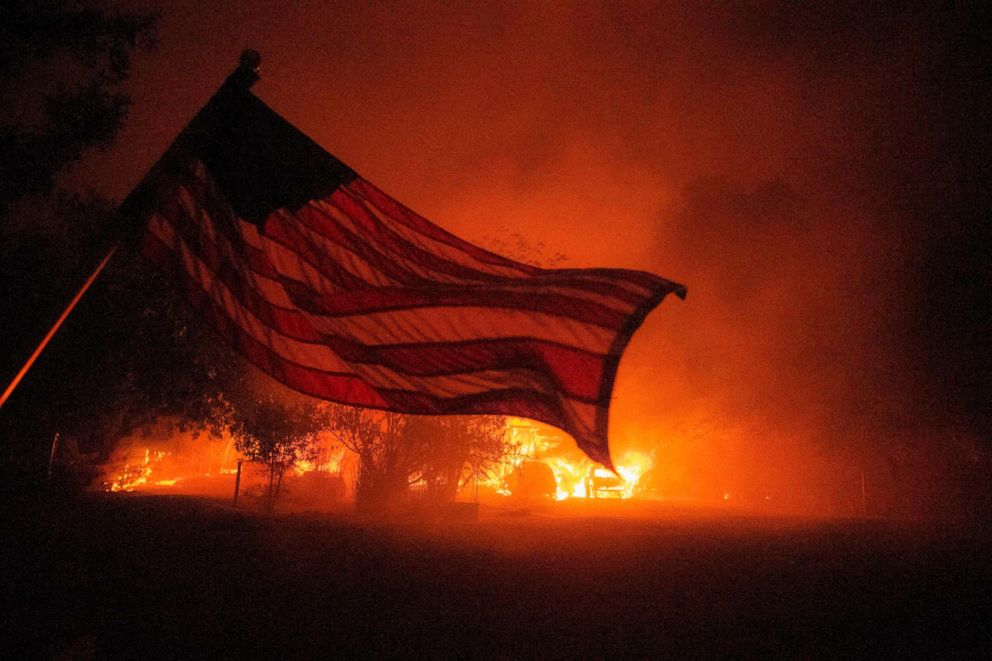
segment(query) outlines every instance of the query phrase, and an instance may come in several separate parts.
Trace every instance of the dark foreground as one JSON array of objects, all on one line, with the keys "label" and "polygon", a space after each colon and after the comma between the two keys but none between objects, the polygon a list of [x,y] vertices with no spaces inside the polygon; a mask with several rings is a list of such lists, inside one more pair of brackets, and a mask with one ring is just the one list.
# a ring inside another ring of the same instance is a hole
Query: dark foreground
[{"label": "dark foreground", "polygon": [[[328,656],[590,657],[781,656],[988,657],[992,652],[990,537],[971,528],[909,523],[758,518],[617,503],[590,505],[588,509],[485,509],[479,523],[373,523],[350,516],[282,515],[267,517],[180,497],[92,497],[55,503],[9,499],[2,505],[0,654],[12,658],[320,658]],[[616,518],[623,505],[637,516]]]}]

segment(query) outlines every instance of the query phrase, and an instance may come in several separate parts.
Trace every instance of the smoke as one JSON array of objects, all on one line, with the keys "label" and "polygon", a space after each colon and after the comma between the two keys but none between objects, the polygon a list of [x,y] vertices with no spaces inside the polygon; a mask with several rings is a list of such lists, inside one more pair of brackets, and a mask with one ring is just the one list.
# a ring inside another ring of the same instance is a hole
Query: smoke
[{"label": "smoke", "polygon": [[[971,83],[935,79],[957,55],[950,45],[966,20],[928,8],[900,11],[861,6],[623,4],[335,5],[311,1],[288,13],[256,1],[198,13],[197,2],[163,4],[160,53],[136,67],[133,117],[117,151],[96,159],[86,177],[128,190],[110,163],[129,162],[135,181],[233,65],[239,50],[249,44],[263,52],[262,79],[255,93],[331,151],[404,203],[463,237],[480,242],[498,225],[570,257],[569,265],[642,268],[689,285],[688,301],[667,300],[636,335],[620,371],[610,429],[617,449],[654,449],[684,493],[734,491],[807,493],[815,484],[844,483],[883,456],[905,455],[906,438],[934,438],[961,420],[926,384],[980,354],[974,316],[955,315],[956,303],[920,303],[928,278],[960,251],[929,252],[945,221],[933,214],[962,161],[946,156],[942,172],[932,168],[940,148],[963,138],[942,124],[956,106],[935,102],[933,93],[952,88],[965,100]],[[953,393],[974,393],[984,378],[975,367]],[[952,315],[939,336],[925,320],[935,308]],[[964,327],[966,339],[938,353],[931,350]]]}]

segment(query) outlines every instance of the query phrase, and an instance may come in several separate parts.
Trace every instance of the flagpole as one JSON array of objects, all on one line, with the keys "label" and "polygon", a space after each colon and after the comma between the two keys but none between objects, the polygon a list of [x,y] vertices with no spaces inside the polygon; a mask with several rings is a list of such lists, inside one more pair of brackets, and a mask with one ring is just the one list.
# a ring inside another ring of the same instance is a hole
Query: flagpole
[{"label": "flagpole", "polygon": [[[122,239],[118,239],[104,256],[48,332],[0,396],[0,409],[4,405],[24,377],[86,292],[101,273],[122,243]],[[248,49],[241,54],[238,67],[225,81],[225,85],[231,82],[246,89],[252,86],[258,79],[258,72],[261,58],[257,51]],[[143,197],[145,184],[149,180],[147,175],[122,203],[118,215],[118,223],[128,220],[130,207]],[[153,172],[163,159],[151,168]]]},{"label": "flagpole", "polygon": [[4,391],[0,398],[0,407],[2,407],[9,397],[43,351],[86,292],[97,278],[121,244],[117,243],[112,246],[90,275],[51,328]]}]

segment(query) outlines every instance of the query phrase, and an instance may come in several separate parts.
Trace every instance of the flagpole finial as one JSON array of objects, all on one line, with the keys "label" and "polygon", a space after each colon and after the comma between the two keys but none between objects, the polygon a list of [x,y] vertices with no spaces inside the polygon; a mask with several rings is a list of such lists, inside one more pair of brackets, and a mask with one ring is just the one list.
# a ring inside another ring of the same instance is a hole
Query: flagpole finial
[{"label": "flagpole finial", "polygon": [[246,49],[241,54],[239,58],[239,68],[247,70],[257,75],[260,67],[261,59],[260,53],[254,49]]},{"label": "flagpole finial", "polygon": [[249,90],[260,78],[258,72],[260,67],[261,57],[258,51],[253,49],[246,49],[240,54],[238,68],[229,76],[222,89],[245,91]]}]

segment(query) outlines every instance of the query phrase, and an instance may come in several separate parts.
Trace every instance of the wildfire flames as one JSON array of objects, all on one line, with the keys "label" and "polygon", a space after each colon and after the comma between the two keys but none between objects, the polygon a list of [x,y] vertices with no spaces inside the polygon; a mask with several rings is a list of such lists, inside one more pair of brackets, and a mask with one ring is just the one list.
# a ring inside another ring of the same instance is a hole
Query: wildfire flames
[{"label": "wildfire flames", "polygon": [[[164,451],[153,451],[147,448],[144,451],[144,459],[140,464],[132,465],[127,462],[118,476],[107,486],[107,490],[112,492],[133,491],[149,482],[154,466],[160,462],[168,453]],[[155,484],[175,484],[176,480],[164,480]]]},{"label": "wildfire flames", "polygon": [[[653,457],[645,452],[628,451],[616,459],[616,474],[587,458],[562,434],[526,420],[511,418],[507,420],[506,437],[514,452],[503,462],[480,477],[478,486],[504,497],[538,495],[560,500],[580,498],[610,498],[623,499],[648,496],[641,479],[653,468]],[[133,446],[108,468],[108,479],[103,482],[103,488],[110,492],[148,491],[173,487],[193,489],[194,483],[212,482],[218,492],[227,489],[237,471],[238,456],[230,439],[216,441],[200,440],[180,444],[167,450]],[[299,478],[309,474],[341,475],[350,455],[342,446],[330,444],[294,462],[286,475]],[[544,476],[540,489],[532,488],[535,465]]]},{"label": "wildfire flames", "polygon": [[[123,441],[111,462],[105,466],[105,476],[99,487],[108,492],[158,491],[164,490],[205,495],[230,495],[238,468],[239,457],[231,438],[217,439],[182,437],[165,435],[154,440],[152,447],[147,447],[136,438]],[[341,476],[348,454],[340,445],[327,444],[287,465],[286,477],[300,478],[308,475]],[[246,489],[263,480],[260,474],[267,472],[246,461],[242,467],[242,488]]]}]

